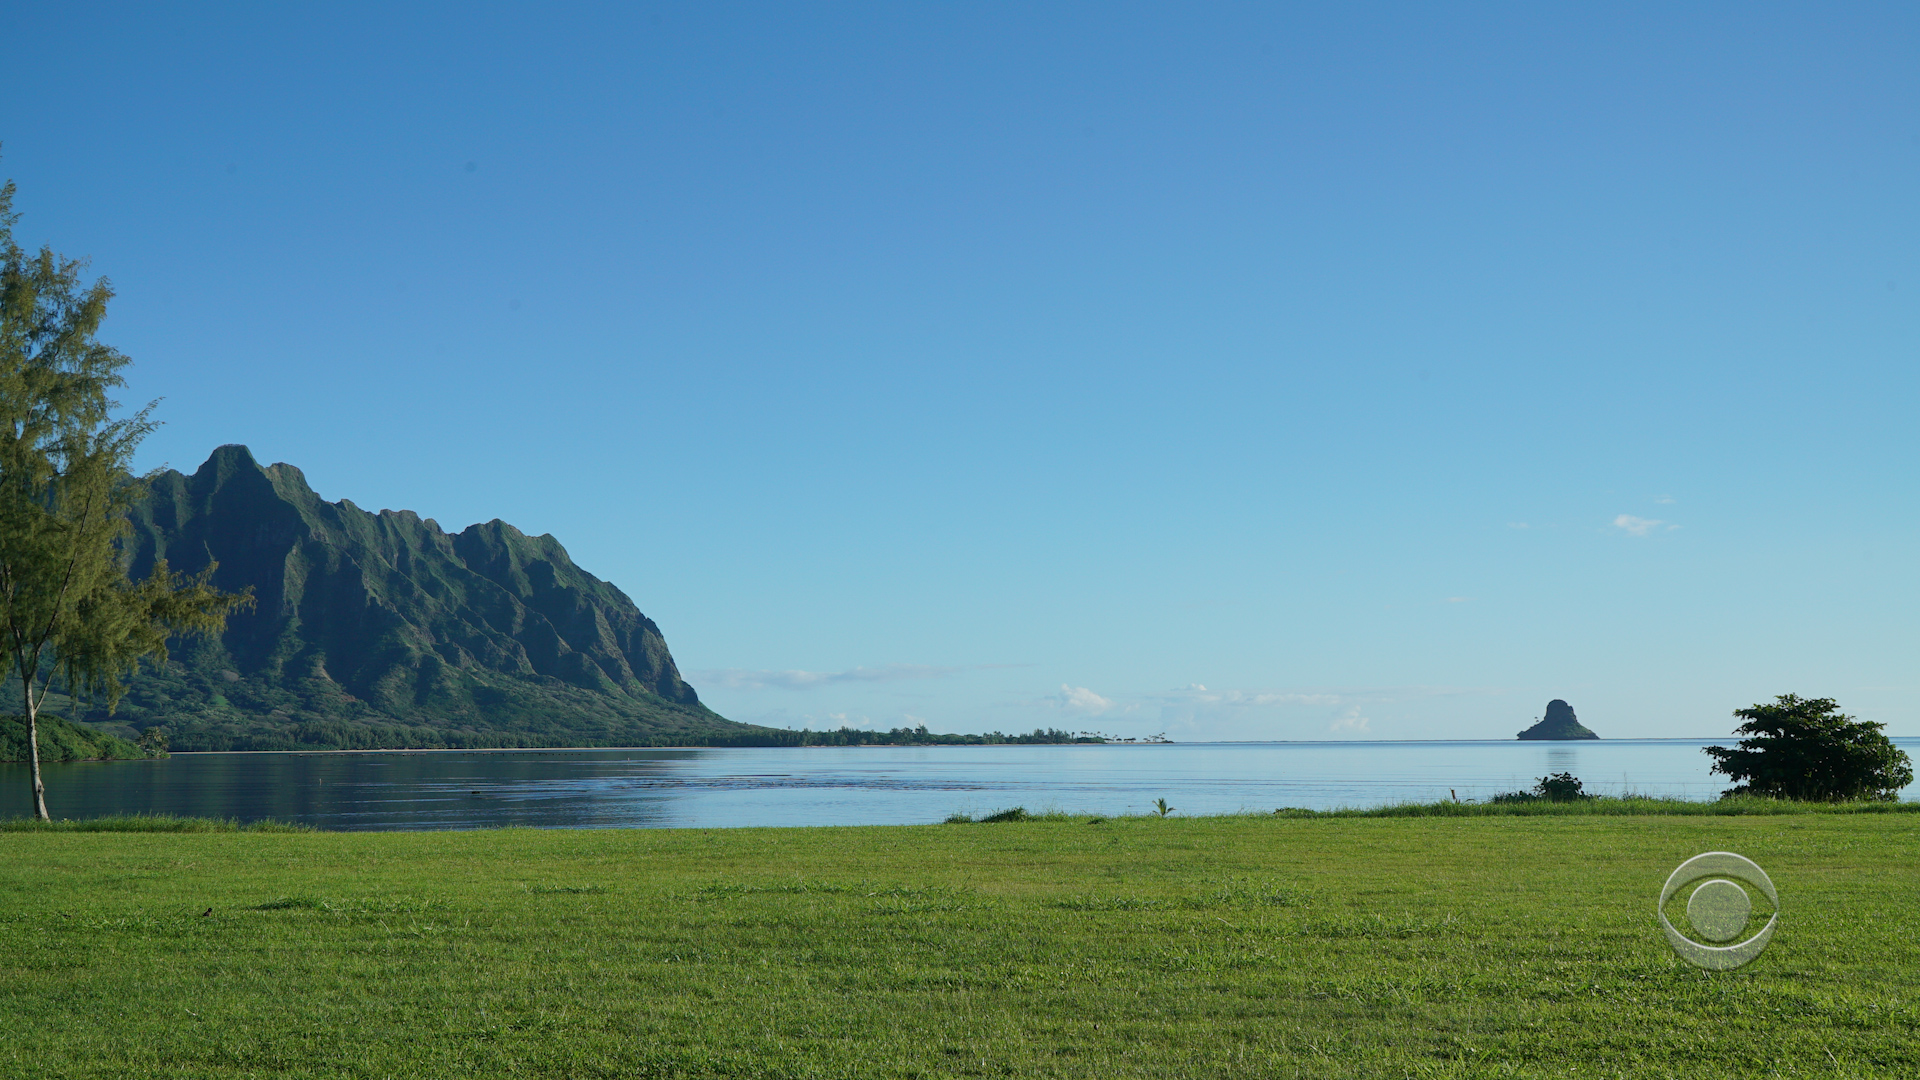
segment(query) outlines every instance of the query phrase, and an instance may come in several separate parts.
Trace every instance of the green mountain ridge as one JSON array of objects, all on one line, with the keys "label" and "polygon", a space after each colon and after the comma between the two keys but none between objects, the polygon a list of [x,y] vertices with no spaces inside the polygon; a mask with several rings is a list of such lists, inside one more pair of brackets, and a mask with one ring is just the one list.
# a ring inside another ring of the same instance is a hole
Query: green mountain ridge
[{"label": "green mountain ridge", "polygon": [[291,465],[260,466],[245,446],[222,446],[191,476],[170,470],[153,479],[147,500],[135,512],[127,545],[131,574],[140,578],[162,557],[174,570],[194,573],[216,561],[215,583],[228,591],[252,588],[256,605],[233,615],[223,636],[176,640],[169,663],[143,665],[113,717],[97,706],[82,715],[94,728],[125,736],[164,725],[176,750],[747,744],[783,740],[773,730],[730,722],[705,707],[681,677],[658,628],[622,591],[577,567],[553,536],[530,537],[498,519],[451,534],[411,511],[365,511],[349,501],[323,501]]}]

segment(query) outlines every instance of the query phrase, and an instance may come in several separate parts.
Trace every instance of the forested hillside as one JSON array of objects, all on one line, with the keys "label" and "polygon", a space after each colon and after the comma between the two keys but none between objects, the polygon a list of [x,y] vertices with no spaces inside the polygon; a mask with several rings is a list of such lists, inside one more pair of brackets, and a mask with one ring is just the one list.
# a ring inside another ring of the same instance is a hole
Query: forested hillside
[{"label": "forested hillside", "polygon": [[175,571],[197,572],[215,560],[217,585],[229,591],[252,590],[254,606],[233,615],[223,636],[178,641],[168,664],[144,666],[113,718],[97,707],[85,719],[125,735],[164,725],[174,750],[691,744],[763,741],[765,729],[731,723],[704,707],[679,673],[657,626],[619,589],[577,567],[552,536],[529,537],[498,519],[451,534],[411,511],[368,512],[347,501],[323,501],[291,465],[260,466],[244,446],[221,446],[192,476],[170,471],[159,476],[134,516],[128,551],[136,579],[163,557]]}]

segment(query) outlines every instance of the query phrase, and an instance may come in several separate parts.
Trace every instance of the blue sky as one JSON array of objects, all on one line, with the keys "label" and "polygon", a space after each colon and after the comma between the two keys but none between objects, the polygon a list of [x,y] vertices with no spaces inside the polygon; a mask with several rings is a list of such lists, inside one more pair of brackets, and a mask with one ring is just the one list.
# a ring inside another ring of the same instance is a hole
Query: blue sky
[{"label": "blue sky", "polygon": [[1562,696],[1603,736],[1726,735],[1734,708],[1784,692],[1833,697],[1897,735],[1920,735],[1915,408],[1920,399],[1920,16],[1904,5],[1101,5],[327,5],[0,7],[12,92],[0,97],[0,173],[19,182],[20,239],[89,257],[120,291],[105,337],[135,358],[128,401],[165,398],[142,462],[192,469],[222,442],[299,465],[324,497],[420,511],[452,529],[497,517],[559,540],[657,620],[706,702],[737,720],[1021,731],[1039,725],[1181,739],[1509,737]]}]

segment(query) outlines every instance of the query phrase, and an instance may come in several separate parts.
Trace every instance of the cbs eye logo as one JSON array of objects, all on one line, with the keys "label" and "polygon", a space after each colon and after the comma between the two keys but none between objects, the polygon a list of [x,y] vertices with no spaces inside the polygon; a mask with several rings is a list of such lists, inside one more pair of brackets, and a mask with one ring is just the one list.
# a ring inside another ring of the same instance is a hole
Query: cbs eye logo
[{"label": "cbs eye logo", "polygon": [[[1680,957],[1702,969],[1720,971],[1737,969],[1756,958],[1770,942],[1778,925],[1779,911],[1777,893],[1766,873],[1752,861],[1731,852],[1710,852],[1688,859],[1670,875],[1660,894],[1657,912],[1668,942]],[[1697,881],[1686,903],[1686,921],[1695,935],[1715,944],[1702,944],[1678,932],[1667,916],[1667,904],[1676,894]],[[1759,931],[1738,944],[1725,945],[1745,932],[1753,914],[1753,900],[1741,882],[1760,890],[1772,909],[1772,916]]]}]

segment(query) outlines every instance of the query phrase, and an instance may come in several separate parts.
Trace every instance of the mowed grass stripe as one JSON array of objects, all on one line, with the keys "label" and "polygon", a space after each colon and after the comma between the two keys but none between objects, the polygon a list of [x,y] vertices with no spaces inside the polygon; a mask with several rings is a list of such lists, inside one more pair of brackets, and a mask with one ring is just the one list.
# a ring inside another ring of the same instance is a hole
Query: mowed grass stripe
[{"label": "mowed grass stripe", "polygon": [[[988,825],[766,830],[495,831],[458,833],[22,832],[1,834],[5,932],[0,934],[0,1073],[27,1076],[1423,1076],[1920,1076],[1920,817],[1801,814],[1769,817],[1579,816],[1048,819]],[[1660,940],[1652,905],[1667,872],[1694,853],[1736,850],[1764,865],[1782,891],[1783,930],[1751,968],[1712,976],[1681,964]]]}]

